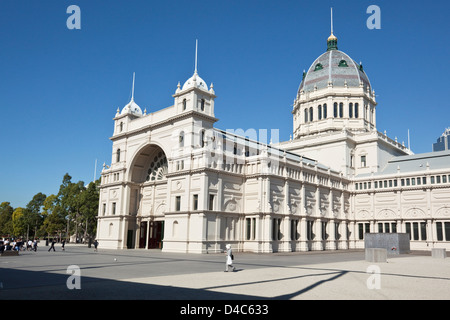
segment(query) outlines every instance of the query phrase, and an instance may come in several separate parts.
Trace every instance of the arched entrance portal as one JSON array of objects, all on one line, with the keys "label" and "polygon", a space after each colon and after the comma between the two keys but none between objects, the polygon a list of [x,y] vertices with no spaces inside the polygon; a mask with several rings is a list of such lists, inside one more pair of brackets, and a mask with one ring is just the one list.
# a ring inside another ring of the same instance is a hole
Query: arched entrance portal
[{"label": "arched entrance portal", "polygon": [[164,235],[164,213],[166,208],[167,194],[167,181],[168,163],[167,158],[164,152],[159,146],[153,145],[148,145],[141,150],[136,156],[132,167],[130,179],[133,185],[130,197],[130,208],[134,208],[140,225],[136,227],[137,235],[136,239],[137,243],[136,247],[149,249],[156,248],[162,248]]}]

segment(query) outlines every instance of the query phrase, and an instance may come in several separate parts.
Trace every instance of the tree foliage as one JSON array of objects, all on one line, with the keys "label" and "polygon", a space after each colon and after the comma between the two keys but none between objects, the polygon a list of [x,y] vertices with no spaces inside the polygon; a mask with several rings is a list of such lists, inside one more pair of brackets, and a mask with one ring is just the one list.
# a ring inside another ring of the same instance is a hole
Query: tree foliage
[{"label": "tree foliage", "polygon": [[72,182],[72,178],[67,172],[63,178],[57,194],[52,194],[48,197],[44,194],[40,192],[35,195],[25,208],[19,207],[15,209],[11,206],[9,202],[4,202],[0,204],[0,236],[32,238],[32,237],[53,236],[58,235],[66,237],[73,235],[78,239],[87,239],[95,236],[96,229],[96,218],[98,209],[99,191],[98,193],[99,180],[92,182],[86,187],[83,181]]}]

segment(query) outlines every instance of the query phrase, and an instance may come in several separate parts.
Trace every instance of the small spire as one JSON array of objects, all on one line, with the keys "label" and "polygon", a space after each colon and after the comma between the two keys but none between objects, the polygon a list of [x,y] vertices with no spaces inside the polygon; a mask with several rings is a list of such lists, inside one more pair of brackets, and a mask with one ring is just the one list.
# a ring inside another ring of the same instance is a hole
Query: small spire
[{"label": "small spire", "polygon": [[198,48],[198,41],[196,38],[196,43],[195,58],[195,68],[194,73],[197,74],[197,64]]},{"label": "small spire", "polygon": [[331,34],[327,40],[327,51],[333,50],[337,50],[337,38],[334,36],[333,31],[333,10],[331,7]]},{"label": "small spire", "polygon": [[133,76],[132,89],[132,94],[131,101],[134,101],[134,95],[135,79],[135,72],[133,72]]}]

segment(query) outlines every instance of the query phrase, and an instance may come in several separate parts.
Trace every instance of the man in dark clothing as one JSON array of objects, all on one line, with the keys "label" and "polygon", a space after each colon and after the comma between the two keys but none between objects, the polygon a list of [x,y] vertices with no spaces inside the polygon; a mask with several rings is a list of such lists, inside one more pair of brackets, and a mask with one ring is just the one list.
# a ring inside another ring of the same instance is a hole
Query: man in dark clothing
[{"label": "man in dark clothing", "polygon": [[51,245],[48,251],[49,253],[51,250],[52,248],[54,252],[55,250],[55,246],[54,248],[55,242],[55,241],[53,238],[51,241]]}]

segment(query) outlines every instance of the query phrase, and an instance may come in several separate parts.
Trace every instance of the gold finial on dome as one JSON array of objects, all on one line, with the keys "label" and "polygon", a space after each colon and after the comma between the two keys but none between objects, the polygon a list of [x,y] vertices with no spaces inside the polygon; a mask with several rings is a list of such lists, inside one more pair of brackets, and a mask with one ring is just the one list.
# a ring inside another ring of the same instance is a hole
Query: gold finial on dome
[{"label": "gold finial on dome", "polygon": [[333,33],[333,10],[331,7],[331,35],[328,37],[327,42],[327,51],[333,50],[337,50],[337,38]]}]

